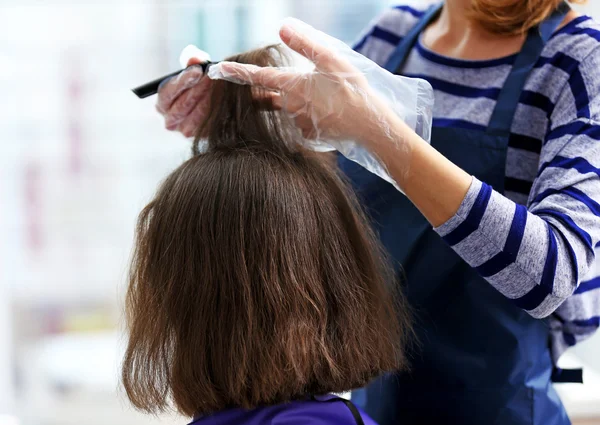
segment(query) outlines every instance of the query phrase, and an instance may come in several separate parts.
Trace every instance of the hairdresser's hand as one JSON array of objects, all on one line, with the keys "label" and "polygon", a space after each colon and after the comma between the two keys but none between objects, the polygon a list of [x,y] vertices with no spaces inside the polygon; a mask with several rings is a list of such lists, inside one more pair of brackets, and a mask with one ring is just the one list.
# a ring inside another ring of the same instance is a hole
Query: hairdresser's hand
[{"label": "hairdresser's hand", "polygon": [[273,96],[273,105],[286,111],[295,119],[296,124],[302,131],[305,137],[331,141],[344,140],[354,140],[364,142],[376,132],[387,131],[390,125],[388,118],[394,114],[372,91],[365,77],[359,70],[328,48],[313,41],[306,35],[301,33],[290,25],[284,25],[279,34],[285,44],[314,63],[316,70],[308,72],[299,72],[291,69],[265,68],[249,65],[224,62],[209,69],[209,77],[223,79],[233,82],[261,87],[279,94]]},{"label": "hairdresser's hand", "polygon": [[[193,67],[183,72],[177,76],[163,83],[159,90],[156,108],[165,117],[165,127],[169,130],[175,130],[181,132],[184,136],[189,137],[193,136],[196,130],[207,116],[208,102],[208,95],[210,91],[211,80],[203,75],[202,69],[198,67]],[[187,66],[204,62],[201,58],[193,57],[187,62]]]}]

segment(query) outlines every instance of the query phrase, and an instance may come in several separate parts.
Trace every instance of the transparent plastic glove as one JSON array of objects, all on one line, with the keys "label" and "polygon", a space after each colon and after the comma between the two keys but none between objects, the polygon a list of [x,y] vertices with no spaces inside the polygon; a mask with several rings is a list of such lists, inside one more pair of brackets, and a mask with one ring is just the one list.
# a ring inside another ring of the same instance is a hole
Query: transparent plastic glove
[{"label": "transparent plastic glove", "polygon": [[[208,102],[208,94],[210,90],[211,80],[204,77],[202,70],[198,67],[193,67],[163,82],[159,88],[156,109],[164,116],[166,129],[179,131],[187,137],[193,136],[197,128],[207,116]],[[210,56],[205,52],[190,44],[183,50],[180,57],[180,62],[182,67],[206,62],[210,60]]]},{"label": "transparent plastic glove", "polygon": [[[337,149],[345,156],[398,187],[385,168],[368,150],[369,142],[375,140],[393,144],[404,159],[407,170],[410,153],[398,129],[409,127],[418,133],[426,142],[430,139],[433,99],[433,90],[427,81],[396,76],[354,51],[344,43],[319,31],[300,21],[288,18],[282,26],[280,37],[289,48],[311,61],[315,68],[307,71],[296,68],[261,68],[256,66],[225,62],[212,66],[207,73],[211,79],[221,79],[240,84],[250,84],[275,92],[273,104],[290,114],[310,145],[321,147],[325,144]],[[398,126],[399,121],[407,125]]]}]

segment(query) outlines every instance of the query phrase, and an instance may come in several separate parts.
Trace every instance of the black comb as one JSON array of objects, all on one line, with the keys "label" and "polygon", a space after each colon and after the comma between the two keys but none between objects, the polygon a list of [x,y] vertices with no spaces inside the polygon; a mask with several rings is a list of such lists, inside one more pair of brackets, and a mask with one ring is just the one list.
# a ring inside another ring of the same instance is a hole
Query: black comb
[{"label": "black comb", "polygon": [[167,79],[171,78],[192,67],[201,67],[203,72],[206,73],[209,67],[219,62],[209,62],[204,63],[191,65],[186,68],[179,70],[164,76],[142,85],[132,89],[133,93],[139,97],[141,99],[157,94],[160,84]]}]

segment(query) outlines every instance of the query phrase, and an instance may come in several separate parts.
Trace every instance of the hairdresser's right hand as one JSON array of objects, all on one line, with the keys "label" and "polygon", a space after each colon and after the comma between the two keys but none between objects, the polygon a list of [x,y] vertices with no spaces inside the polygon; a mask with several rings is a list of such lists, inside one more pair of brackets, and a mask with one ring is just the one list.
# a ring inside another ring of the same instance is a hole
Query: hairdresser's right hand
[{"label": "hairdresser's right hand", "polygon": [[[165,127],[169,130],[179,131],[186,137],[192,137],[199,126],[207,116],[208,103],[211,83],[210,79],[204,75],[200,67],[193,67],[168,80],[161,85],[158,92],[158,97],[156,108],[164,117],[165,121]],[[204,62],[201,58],[193,57],[187,62],[187,66]]]},{"label": "hairdresser's right hand", "polygon": [[315,70],[307,71],[291,68],[258,67],[254,65],[229,62],[222,62],[211,67],[208,72],[208,76],[213,79],[221,79],[240,84],[245,84],[263,89],[272,94],[272,103],[275,108],[281,109],[292,117],[305,138],[325,141],[346,155],[345,146],[339,146],[338,142],[353,141],[365,144],[381,135],[395,143],[399,139],[394,132],[400,120],[393,110],[372,89],[363,71],[356,66],[339,52],[350,52],[359,57],[359,61],[368,61],[367,67],[378,67],[345,44],[299,21],[290,19],[282,26],[280,37],[287,46],[313,63]]}]

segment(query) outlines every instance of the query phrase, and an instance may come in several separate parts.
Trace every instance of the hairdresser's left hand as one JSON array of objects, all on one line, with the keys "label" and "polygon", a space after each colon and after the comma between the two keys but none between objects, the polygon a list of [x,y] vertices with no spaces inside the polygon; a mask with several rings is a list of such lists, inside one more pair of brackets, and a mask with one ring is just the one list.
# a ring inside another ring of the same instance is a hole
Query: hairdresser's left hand
[{"label": "hairdresser's left hand", "polygon": [[363,73],[338,55],[332,50],[317,43],[288,24],[283,26],[280,32],[280,37],[289,47],[314,63],[316,68],[312,71],[304,72],[291,69],[263,68],[252,65],[224,62],[211,68],[208,75],[214,79],[223,79],[241,84],[247,84],[263,88],[275,93],[272,100],[274,107],[282,109],[290,114],[306,138],[317,138],[321,140],[353,140],[364,143],[375,134],[390,133],[390,124],[395,116],[392,110],[373,93]]}]

